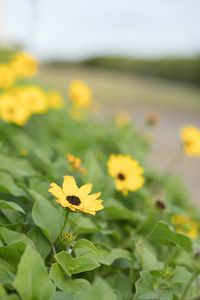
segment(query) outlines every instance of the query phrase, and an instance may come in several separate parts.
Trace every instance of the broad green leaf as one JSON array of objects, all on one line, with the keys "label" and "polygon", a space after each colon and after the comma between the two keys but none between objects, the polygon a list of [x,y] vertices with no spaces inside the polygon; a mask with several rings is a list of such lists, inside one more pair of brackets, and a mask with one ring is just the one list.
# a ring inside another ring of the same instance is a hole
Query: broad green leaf
[{"label": "broad green leaf", "polygon": [[54,287],[48,276],[48,274],[43,260],[39,253],[35,250],[29,246],[27,246],[26,250],[21,258],[13,285],[23,300],[49,300],[53,299],[54,293]]},{"label": "broad green leaf", "polygon": [[22,208],[17,204],[15,202],[0,200],[0,209],[10,209],[15,210],[24,214],[25,213],[23,209],[24,208]]},{"label": "broad green leaf", "polygon": [[115,248],[111,249],[106,247],[103,245],[102,244],[100,249],[100,247],[97,247],[99,251],[98,259],[98,263],[99,262],[104,265],[111,265],[115,260],[120,259],[125,259],[129,261],[132,261],[132,257],[129,251],[119,248]]},{"label": "broad green leaf", "polygon": [[32,240],[37,250],[42,256],[42,257],[46,257],[50,252],[51,250],[51,246],[48,240],[41,230],[39,229],[41,228],[34,226],[27,234],[28,238]]},{"label": "broad green leaf", "polygon": [[52,205],[48,200],[44,198],[40,195],[35,192],[32,191],[32,194],[36,200],[32,210],[32,216],[34,221],[42,230],[45,234],[49,240],[50,242],[54,242],[58,237],[61,232],[61,230],[63,226],[66,212],[58,207]]},{"label": "broad green leaf", "polygon": [[106,278],[106,280],[113,289],[117,291],[121,295],[120,299],[131,299],[133,298],[132,289],[132,279],[127,275],[129,274],[125,275],[121,272],[117,272],[117,274],[114,274]]},{"label": "broad green leaf", "polygon": [[24,191],[16,185],[16,184],[13,180],[11,176],[5,173],[0,173],[0,192],[7,193],[11,194],[15,196],[22,196],[26,195]]},{"label": "broad green leaf", "polygon": [[144,271],[147,271],[161,269],[164,267],[164,264],[158,261],[156,254],[153,248],[147,243],[141,240],[139,240],[136,244],[135,254],[142,267],[143,272]]},{"label": "broad green leaf", "polygon": [[91,257],[97,257],[99,253],[97,248],[96,247],[93,243],[86,239],[79,239],[75,244],[73,248],[74,253],[75,251],[76,256],[89,255]]},{"label": "broad green leaf", "polygon": [[50,275],[50,277],[58,288],[63,291],[65,292],[72,293],[83,293],[89,289],[90,285],[90,284],[87,280],[83,279],[74,279],[66,278],[66,274],[63,270],[59,265],[58,263],[54,263],[51,268],[50,271],[49,277]]},{"label": "broad green leaf", "polygon": [[4,246],[0,247],[0,257],[7,262],[12,266],[15,268],[17,268],[18,264],[26,246],[27,245],[23,242],[15,242],[17,243],[13,243],[7,246]]},{"label": "broad green leaf", "polygon": [[11,264],[10,265],[7,261],[3,260],[0,256],[0,283],[6,284],[11,283],[14,279],[15,273],[15,269]]},{"label": "broad green leaf", "polygon": [[141,278],[135,283],[136,291],[136,293],[133,299],[134,300],[146,300],[150,299],[155,300],[160,300],[160,299],[154,290],[154,284],[153,279],[150,273],[146,271],[144,271],[140,273]]},{"label": "broad green leaf", "polygon": [[83,296],[82,300],[103,300],[107,299],[112,300],[117,300],[119,299],[112,288],[106,283],[103,279],[97,278],[92,286],[88,292]]},{"label": "broad green leaf", "polygon": [[105,211],[104,211],[106,215],[109,220],[130,220],[134,219],[134,215],[132,211],[131,211],[116,200],[110,200],[106,202],[105,203]]},{"label": "broad green leaf", "polygon": [[69,217],[70,227],[73,228],[73,231],[78,234],[85,234],[90,233],[101,232],[101,230],[90,218],[83,216],[82,215],[77,213],[78,214],[71,214]]},{"label": "broad green leaf", "polygon": [[18,242],[24,242],[24,243],[33,245],[32,241],[24,234],[19,232],[13,231],[4,227],[1,226],[0,229],[0,236],[6,244],[10,244]]},{"label": "broad green leaf", "polygon": [[192,244],[191,240],[187,237],[181,234],[174,232],[168,224],[161,221],[157,223],[150,235],[150,239],[160,244],[171,246],[176,246],[176,245],[182,248],[186,251],[191,251],[192,249]]},{"label": "broad green leaf", "polygon": [[73,258],[67,253],[63,251],[56,255],[55,254],[55,258],[58,263],[66,273],[69,276],[71,276],[71,274],[75,274],[93,270],[99,267],[100,265],[96,260],[88,255],[87,257],[86,255],[82,256]]},{"label": "broad green leaf", "polygon": [[1,153],[0,158],[0,169],[1,171],[5,171],[8,173],[9,173],[15,177],[30,177],[35,175],[36,173],[32,168],[30,164],[29,164],[27,160],[18,158],[13,158],[7,155],[2,155]]}]

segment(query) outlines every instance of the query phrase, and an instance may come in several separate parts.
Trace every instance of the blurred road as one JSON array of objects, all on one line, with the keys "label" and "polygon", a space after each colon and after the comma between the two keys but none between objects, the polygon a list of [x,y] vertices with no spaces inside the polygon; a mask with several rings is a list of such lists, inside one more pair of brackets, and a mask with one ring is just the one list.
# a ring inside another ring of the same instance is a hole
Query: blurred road
[{"label": "blurred road", "polygon": [[[51,85],[66,93],[68,87],[71,81],[75,79],[81,79],[87,82],[94,92],[94,99],[100,103],[101,107],[99,113],[101,116],[108,117],[113,116],[120,111],[127,111],[130,115],[132,120],[140,127],[144,126],[144,121],[149,112],[155,112],[159,117],[159,123],[151,132],[153,139],[152,150],[149,159],[149,164],[163,171],[174,156],[180,146],[179,130],[183,125],[192,124],[200,127],[200,89],[192,86],[162,80],[145,78],[128,74],[114,73],[110,71],[94,70],[81,67],[54,68],[50,67],[42,67],[39,76],[40,82]],[[192,201],[200,206],[200,159],[187,157],[183,155],[177,164],[173,164],[171,168],[174,173],[180,175],[191,196]]]}]

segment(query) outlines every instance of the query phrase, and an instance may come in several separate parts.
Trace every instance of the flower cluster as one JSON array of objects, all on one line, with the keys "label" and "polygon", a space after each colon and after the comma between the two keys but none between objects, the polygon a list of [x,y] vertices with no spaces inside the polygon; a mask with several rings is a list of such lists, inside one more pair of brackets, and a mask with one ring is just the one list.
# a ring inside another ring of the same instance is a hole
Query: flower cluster
[{"label": "flower cluster", "polygon": [[5,89],[10,87],[14,84],[17,79],[25,78],[34,76],[37,72],[38,67],[38,63],[36,59],[31,56],[30,54],[23,52],[19,52],[14,55],[10,62],[6,63],[1,63],[0,66],[0,88],[5,88]]},{"label": "flower cluster", "polygon": [[0,94],[0,119],[6,122],[12,123],[16,124],[20,126],[24,126],[33,114],[38,114],[45,113],[48,109],[55,108],[55,109],[63,107],[63,101],[62,97],[59,93],[55,91],[51,92],[45,92],[39,87],[35,85],[25,85],[27,86],[14,87]]}]

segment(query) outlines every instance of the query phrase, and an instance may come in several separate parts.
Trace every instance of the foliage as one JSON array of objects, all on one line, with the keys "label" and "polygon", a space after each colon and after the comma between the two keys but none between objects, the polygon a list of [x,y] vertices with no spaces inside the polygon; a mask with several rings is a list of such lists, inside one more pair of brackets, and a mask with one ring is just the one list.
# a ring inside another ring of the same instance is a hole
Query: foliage
[{"label": "foliage", "polygon": [[[179,180],[169,174],[153,170],[147,165],[146,160],[150,146],[144,132],[139,131],[134,124],[128,123],[119,128],[113,121],[96,122],[92,117],[75,119],[71,112],[71,104],[66,99],[64,109],[55,111],[49,110],[43,114],[33,115],[23,127],[0,121],[0,289],[0,300],[80,300],[98,299],[125,300],[160,299],[164,300],[193,299],[199,296],[198,276],[200,271],[199,250],[199,227],[200,213],[189,204],[184,188]],[[64,175],[73,175],[79,185],[92,182],[95,193],[101,190],[104,208],[94,216],[87,215],[80,212],[70,212],[60,206],[48,192],[50,183],[55,182],[60,185]],[[140,189],[125,195],[116,189],[114,179],[108,175],[107,162],[111,154],[123,154],[130,155],[140,162],[144,169],[145,185]],[[192,239],[184,228],[176,228],[172,221],[172,215],[185,215],[194,221],[191,226],[196,226],[197,237]],[[80,157],[84,172],[80,172],[80,160],[77,169],[66,157],[66,152]]]}]

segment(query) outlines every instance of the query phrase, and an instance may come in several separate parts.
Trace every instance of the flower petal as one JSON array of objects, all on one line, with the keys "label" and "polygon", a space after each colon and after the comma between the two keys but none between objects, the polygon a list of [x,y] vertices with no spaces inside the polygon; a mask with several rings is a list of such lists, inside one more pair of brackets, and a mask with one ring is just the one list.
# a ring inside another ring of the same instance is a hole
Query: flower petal
[{"label": "flower petal", "polygon": [[76,195],[77,196],[81,199],[83,199],[90,193],[92,188],[92,184],[91,183],[87,183],[89,184],[86,184],[82,186],[81,186]]},{"label": "flower petal", "polygon": [[65,195],[61,187],[59,187],[56,183],[52,183],[51,182],[50,187],[48,191],[57,198],[65,198]]},{"label": "flower petal", "polygon": [[78,187],[73,176],[64,176],[63,187],[63,191],[64,189],[65,196],[68,195],[76,195],[77,191],[78,191]]}]

